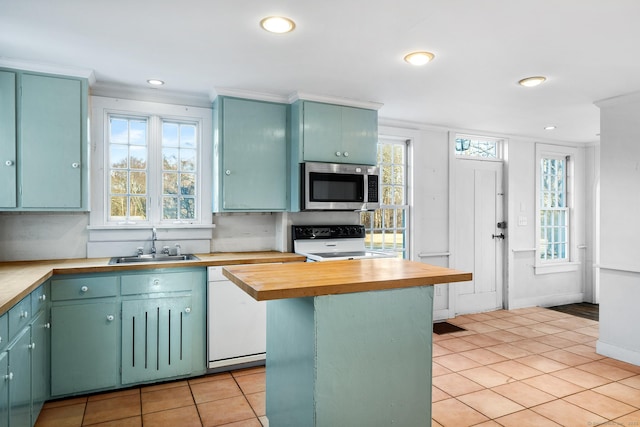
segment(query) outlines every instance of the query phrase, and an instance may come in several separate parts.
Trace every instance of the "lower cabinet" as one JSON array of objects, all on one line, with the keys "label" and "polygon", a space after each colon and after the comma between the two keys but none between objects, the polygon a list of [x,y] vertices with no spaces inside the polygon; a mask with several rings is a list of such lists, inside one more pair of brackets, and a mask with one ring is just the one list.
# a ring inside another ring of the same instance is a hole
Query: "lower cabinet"
[{"label": "lower cabinet", "polygon": [[115,387],[118,383],[118,358],[116,353],[118,336],[119,312],[116,301],[113,299],[109,301],[84,301],[80,304],[55,306],[51,308],[52,329],[51,346],[51,392],[53,396],[84,392],[89,390]]},{"label": "lower cabinet", "polygon": [[26,328],[19,334],[17,339],[9,346],[8,350],[9,374],[9,426],[31,426],[31,359],[30,351],[31,341],[30,328]]},{"label": "lower cabinet", "polygon": [[128,273],[58,276],[52,280],[51,334],[51,396],[58,397],[125,387],[135,384],[203,374],[206,370],[206,268],[173,268],[168,269],[142,270]]}]

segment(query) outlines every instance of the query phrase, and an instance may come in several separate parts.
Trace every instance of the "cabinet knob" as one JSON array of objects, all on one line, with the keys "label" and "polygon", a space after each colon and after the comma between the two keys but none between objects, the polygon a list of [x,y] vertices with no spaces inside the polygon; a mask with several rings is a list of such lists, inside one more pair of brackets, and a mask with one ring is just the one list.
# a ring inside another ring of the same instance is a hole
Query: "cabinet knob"
[{"label": "cabinet knob", "polygon": [[89,290],[88,286],[84,285],[86,286],[82,286],[80,290],[81,290],[81,292],[85,293]]},{"label": "cabinet knob", "polygon": [[338,151],[334,154],[338,157],[342,156],[342,153]]},{"label": "cabinet knob", "polygon": [[14,373],[10,372],[8,374],[4,376],[4,379],[8,381],[14,380],[13,379],[13,374]]},{"label": "cabinet knob", "polygon": [[47,323],[42,326],[46,329],[50,329],[51,328],[51,324],[49,323]]},{"label": "cabinet knob", "polygon": [[191,308],[190,307],[186,307],[188,308],[185,308],[185,313],[189,313],[191,312]]},{"label": "cabinet knob", "polygon": [[6,166],[12,166],[14,165],[14,161],[10,160],[7,160],[5,163]]},{"label": "cabinet knob", "polygon": [[35,350],[36,344],[37,343],[32,343],[27,346],[28,348],[33,350],[34,348]]},{"label": "cabinet knob", "polygon": [[345,151],[343,154],[344,157],[348,157],[349,155],[349,153]]},{"label": "cabinet knob", "polygon": [[20,318],[27,318],[29,314],[28,315],[28,311],[22,311],[20,314]]},{"label": "cabinet knob", "polygon": [[107,314],[106,319],[108,322],[112,322],[115,318],[114,315],[108,315]]},{"label": "cabinet knob", "polygon": [[230,174],[231,176],[231,171],[230,170],[226,170],[225,173],[225,175],[229,176]]},{"label": "cabinet knob", "polygon": [[43,301],[42,302],[46,301],[46,294],[42,294],[42,295],[38,297],[39,301]]},{"label": "cabinet knob", "polygon": [[152,284],[154,285],[152,286],[159,286],[160,284],[160,280],[156,278],[157,279],[154,279]]},{"label": "cabinet knob", "polygon": [[76,169],[80,167],[80,164],[76,162],[75,162],[71,164],[72,168]]}]

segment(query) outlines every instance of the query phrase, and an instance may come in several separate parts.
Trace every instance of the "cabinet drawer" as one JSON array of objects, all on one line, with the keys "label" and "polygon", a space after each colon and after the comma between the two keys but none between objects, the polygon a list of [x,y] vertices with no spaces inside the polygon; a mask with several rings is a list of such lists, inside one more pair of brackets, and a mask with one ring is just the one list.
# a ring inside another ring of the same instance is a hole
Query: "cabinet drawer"
[{"label": "cabinet drawer", "polygon": [[54,301],[103,297],[117,296],[117,289],[118,277],[113,277],[94,277],[74,278],[53,280],[51,287],[51,299]]},{"label": "cabinet drawer", "polygon": [[4,315],[0,316],[0,353],[2,352],[8,343],[9,339],[8,338],[9,333],[8,328],[8,314],[5,313]]},{"label": "cabinet drawer", "polygon": [[50,297],[48,290],[49,288],[48,284],[43,284],[31,293],[31,311],[33,315],[34,315],[45,307],[47,302]]},{"label": "cabinet drawer", "polygon": [[8,319],[9,327],[9,341],[11,341],[17,334],[22,329],[27,326],[32,316],[31,309],[31,295],[26,296],[28,297],[23,298],[20,302],[10,309],[8,313],[9,317]]},{"label": "cabinet drawer", "polygon": [[216,281],[228,281],[231,279],[229,279],[225,276],[224,276],[222,271],[223,267],[221,266],[216,266],[214,267],[208,267],[207,271],[208,273],[208,280],[209,282]]},{"label": "cabinet drawer", "polygon": [[121,291],[122,295],[127,295],[153,293],[165,292],[188,291],[192,290],[194,286],[194,282],[200,280],[200,276],[190,272],[180,272],[178,273],[168,273],[146,274],[122,276],[121,281]]}]

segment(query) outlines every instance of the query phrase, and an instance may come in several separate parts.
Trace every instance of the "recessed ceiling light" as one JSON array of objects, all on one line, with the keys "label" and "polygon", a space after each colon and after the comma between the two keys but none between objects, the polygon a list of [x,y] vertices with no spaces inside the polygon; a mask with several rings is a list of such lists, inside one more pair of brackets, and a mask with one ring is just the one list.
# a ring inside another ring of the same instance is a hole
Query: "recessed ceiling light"
[{"label": "recessed ceiling light", "polygon": [[552,125],[550,126],[545,126],[544,129],[547,130],[555,130],[556,128],[557,127]]},{"label": "recessed ceiling light", "polygon": [[414,52],[407,54],[404,58],[405,61],[410,64],[416,66],[421,66],[426,64],[435,58],[433,53],[424,51],[417,51],[419,52]]},{"label": "recessed ceiling light", "polygon": [[292,31],[295,29],[295,25],[294,21],[288,18],[280,16],[272,16],[264,18],[260,22],[260,26],[265,30],[269,32],[281,34],[282,33],[287,33]]},{"label": "recessed ceiling light", "polygon": [[522,86],[529,87],[533,87],[537,86],[546,81],[546,77],[542,76],[531,76],[533,77],[529,77],[519,80],[520,81],[518,83]]},{"label": "recessed ceiling light", "polygon": [[159,86],[164,85],[164,81],[157,79],[149,79],[148,78],[147,83],[153,86]]}]

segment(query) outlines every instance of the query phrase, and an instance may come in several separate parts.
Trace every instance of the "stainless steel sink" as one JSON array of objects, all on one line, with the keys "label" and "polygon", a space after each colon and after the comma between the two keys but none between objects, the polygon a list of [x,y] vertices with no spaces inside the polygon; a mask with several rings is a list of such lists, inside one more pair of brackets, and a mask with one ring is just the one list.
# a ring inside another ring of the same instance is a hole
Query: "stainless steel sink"
[{"label": "stainless steel sink", "polygon": [[192,254],[177,255],[155,254],[148,254],[146,255],[115,257],[111,258],[108,264],[111,265],[116,264],[139,263],[148,263],[169,262],[176,261],[199,260],[199,258]]}]

